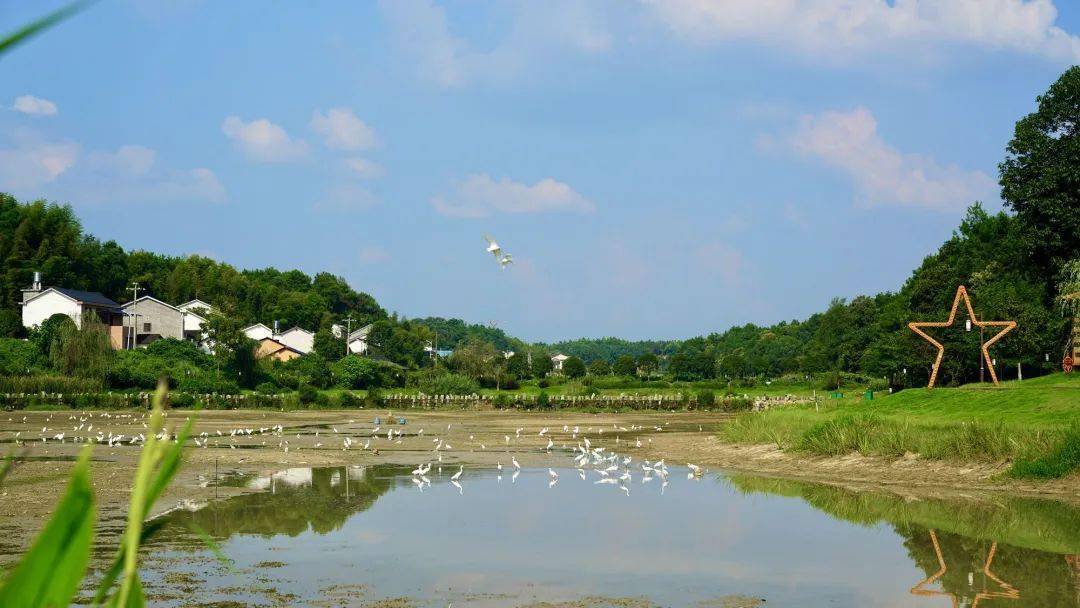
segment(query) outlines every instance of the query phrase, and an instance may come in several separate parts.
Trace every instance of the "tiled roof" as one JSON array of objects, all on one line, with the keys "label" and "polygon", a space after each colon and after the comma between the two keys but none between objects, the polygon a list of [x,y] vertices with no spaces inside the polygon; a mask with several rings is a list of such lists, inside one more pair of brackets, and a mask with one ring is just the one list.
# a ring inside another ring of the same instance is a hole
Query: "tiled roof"
[{"label": "tiled roof", "polygon": [[98,292],[93,292],[77,290],[67,288],[53,287],[54,290],[64,295],[83,303],[92,305],[117,308],[119,304]]}]

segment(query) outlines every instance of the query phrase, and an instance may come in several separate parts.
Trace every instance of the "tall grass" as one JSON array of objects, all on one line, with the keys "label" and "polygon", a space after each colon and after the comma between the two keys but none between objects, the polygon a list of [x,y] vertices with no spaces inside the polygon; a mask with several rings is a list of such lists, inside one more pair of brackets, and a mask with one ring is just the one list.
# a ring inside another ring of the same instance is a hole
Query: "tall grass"
[{"label": "tall grass", "polygon": [[[67,490],[50,519],[29,550],[0,584],[0,606],[53,607],[69,605],[84,578],[89,560],[96,511],[89,469],[91,445],[82,450],[71,476]],[[159,528],[156,524],[143,524],[157,498],[179,469],[181,452],[190,432],[192,420],[174,437],[164,429],[164,406],[167,399],[167,387],[163,380],[154,396],[146,435],[134,481],[126,528],[112,564],[99,583],[93,602],[93,606],[138,607],[146,605],[138,574],[137,559],[140,545]]]},{"label": "tall grass", "polygon": [[1013,477],[1042,479],[1061,478],[1076,470],[1080,470],[1080,424],[1069,429],[1059,441],[1051,448],[1038,455],[1027,455],[1014,462],[1009,473]]},{"label": "tall grass", "polygon": [[1062,477],[1080,468],[1080,424],[1067,431],[1013,424],[964,421],[931,423],[868,412],[853,413],[834,410],[817,413],[812,410],[800,409],[741,414],[720,430],[720,438],[728,442],[746,444],[772,444],[782,449],[810,455],[838,456],[856,453],[870,456],[899,457],[910,454],[933,460],[999,462],[1014,460],[1010,473],[1014,477],[1049,478]]}]

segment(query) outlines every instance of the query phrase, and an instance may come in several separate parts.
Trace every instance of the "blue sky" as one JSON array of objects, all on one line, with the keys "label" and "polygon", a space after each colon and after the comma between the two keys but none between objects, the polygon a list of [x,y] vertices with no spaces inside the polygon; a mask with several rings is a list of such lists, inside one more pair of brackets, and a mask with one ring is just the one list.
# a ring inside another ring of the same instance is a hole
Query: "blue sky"
[{"label": "blue sky", "polygon": [[[841,297],[894,289],[950,234],[973,199],[1000,209],[995,173],[1016,119],[1032,110],[1037,96],[1080,56],[1080,6],[1060,0],[622,0],[481,3],[416,1],[290,3],[106,0],[0,59],[0,191],[72,204],[90,232],[126,246],[174,254],[204,254],[243,268],[272,267],[334,272],[400,314],[453,316],[497,326],[529,340],[614,335],[630,338],[679,338],[722,330],[732,325],[805,317]],[[0,29],[11,30],[54,4],[0,2]],[[517,261],[504,272],[485,251],[484,234],[493,235]]]}]

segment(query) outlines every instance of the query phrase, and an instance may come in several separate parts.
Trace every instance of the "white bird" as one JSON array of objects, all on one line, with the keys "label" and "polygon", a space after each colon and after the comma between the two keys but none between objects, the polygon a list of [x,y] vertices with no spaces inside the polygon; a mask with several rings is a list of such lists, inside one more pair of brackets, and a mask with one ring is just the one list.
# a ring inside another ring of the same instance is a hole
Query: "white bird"
[{"label": "white bird", "polygon": [[463,472],[463,465],[460,467],[458,472],[454,474],[451,478],[452,481],[455,481],[460,478]]},{"label": "white bird", "polygon": [[508,254],[504,254],[499,260],[500,268],[505,269],[509,265],[513,263],[512,255]]},{"label": "white bird", "polygon": [[516,457],[512,457],[512,463],[515,468],[519,470],[522,468],[516,459]]},{"label": "white bird", "polygon": [[703,471],[700,466],[694,464],[688,463],[687,467],[691,470],[690,477],[700,477]]},{"label": "white bird", "polygon": [[484,239],[488,242],[488,246],[486,249],[487,252],[492,254],[494,257],[498,258],[502,250],[502,249],[497,242],[493,240],[490,236],[484,234]]}]

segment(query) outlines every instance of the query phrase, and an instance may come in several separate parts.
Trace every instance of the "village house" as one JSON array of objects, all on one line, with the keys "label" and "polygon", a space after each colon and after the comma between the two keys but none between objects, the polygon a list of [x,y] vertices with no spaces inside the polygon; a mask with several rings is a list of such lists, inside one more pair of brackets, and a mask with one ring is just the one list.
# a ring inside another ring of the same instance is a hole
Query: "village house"
[{"label": "village house", "polygon": [[94,315],[106,326],[111,344],[115,348],[122,348],[124,316],[119,304],[100,293],[57,287],[42,288],[40,273],[35,272],[32,286],[22,290],[22,323],[25,328],[35,328],[54,315],[62,314],[72,319],[76,326],[81,328],[85,315]]},{"label": "village house", "polygon": [[255,352],[256,359],[270,359],[283,362],[292,360],[300,357],[305,354],[271,337],[265,337],[259,340]]},{"label": "village house", "polygon": [[[346,340],[349,353],[361,355],[366,354],[368,350],[368,337],[373,327],[372,323],[350,332]],[[337,339],[342,339],[347,329],[343,325],[334,324],[331,328],[332,333]]]},{"label": "village house", "polygon": [[198,344],[203,341],[203,324],[207,321],[204,317],[194,312],[169,304],[151,296],[141,296],[137,300],[124,304],[122,309],[128,319],[125,325],[125,341],[126,345],[144,346],[163,338],[192,341]]},{"label": "village house", "polygon": [[256,341],[260,341],[267,338],[272,338],[276,332],[264,324],[260,323],[256,323],[242,329],[242,333],[249,338]]},{"label": "village house", "polygon": [[553,371],[557,372],[561,372],[563,368],[563,365],[570,357],[560,353],[550,357],[553,365]]},{"label": "village house", "polygon": [[294,327],[278,335],[277,340],[287,346],[304,354],[308,354],[313,350],[314,342],[314,333],[298,327]]}]

